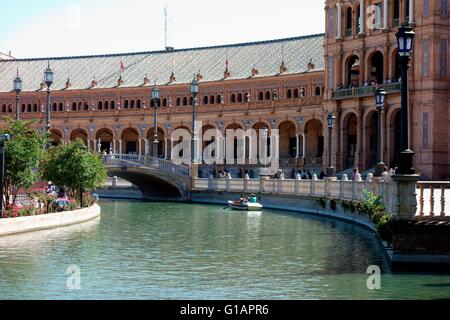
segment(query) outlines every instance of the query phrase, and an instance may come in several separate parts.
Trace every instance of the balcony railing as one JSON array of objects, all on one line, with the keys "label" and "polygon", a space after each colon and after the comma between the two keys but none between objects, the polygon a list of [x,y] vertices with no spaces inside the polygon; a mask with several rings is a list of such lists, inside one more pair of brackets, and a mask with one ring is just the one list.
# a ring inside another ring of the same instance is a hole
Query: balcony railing
[{"label": "balcony railing", "polygon": [[388,93],[395,93],[400,92],[401,88],[401,83],[396,83],[388,84],[378,85],[380,86],[360,87],[343,89],[335,90],[333,92],[333,99],[340,100],[350,98],[354,98],[365,97],[374,95],[377,88],[382,88]]}]

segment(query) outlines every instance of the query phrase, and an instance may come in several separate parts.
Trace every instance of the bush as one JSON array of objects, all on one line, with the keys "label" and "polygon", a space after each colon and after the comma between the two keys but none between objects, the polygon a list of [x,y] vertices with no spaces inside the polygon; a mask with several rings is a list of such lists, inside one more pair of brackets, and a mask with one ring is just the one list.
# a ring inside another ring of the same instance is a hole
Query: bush
[{"label": "bush", "polygon": [[337,204],[336,199],[330,199],[330,208],[334,211],[336,211],[337,207]]},{"label": "bush", "polygon": [[326,203],[327,203],[325,199],[323,198],[319,198],[319,202],[320,206],[324,209],[326,208]]}]

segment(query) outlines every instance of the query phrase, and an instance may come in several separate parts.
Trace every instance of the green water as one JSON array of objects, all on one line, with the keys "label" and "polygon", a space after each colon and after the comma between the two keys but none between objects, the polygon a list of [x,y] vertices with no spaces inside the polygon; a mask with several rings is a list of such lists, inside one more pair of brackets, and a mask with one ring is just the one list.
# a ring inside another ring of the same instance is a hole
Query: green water
[{"label": "green water", "polygon": [[[392,274],[386,264],[384,256],[373,236],[358,227],[333,220],[279,211],[267,210],[260,214],[224,210],[219,206],[159,203],[123,202],[102,201],[102,219],[75,226],[0,238],[0,299],[400,299],[423,299],[450,298],[450,276],[417,274]],[[370,265],[379,265],[383,271],[380,290],[369,290],[366,283],[369,275],[365,272]],[[80,290],[67,289],[68,276],[67,270],[72,264],[80,267]]]}]

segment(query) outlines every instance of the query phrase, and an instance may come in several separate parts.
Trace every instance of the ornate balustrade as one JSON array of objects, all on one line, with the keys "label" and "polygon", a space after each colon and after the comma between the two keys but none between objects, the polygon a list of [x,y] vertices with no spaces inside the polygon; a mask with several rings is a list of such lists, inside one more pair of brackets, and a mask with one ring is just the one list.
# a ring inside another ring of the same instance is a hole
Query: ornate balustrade
[{"label": "ornate balustrade", "polygon": [[190,169],[186,166],[176,164],[171,161],[161,159],[152,157],[139,155],[117,154],[103,156],[103,161],[106,167],[126,167],[145,168],[149,168],[158,170],[181,176],[186,177],[190,176]]},{"label": "ornate balustrade", "polygon": [[372,96],[374,95],[377,88],[382,88],[388,93],[395,93],[401,91],[401,83],[392,83],[390,84],[385,84],[377,86],[361,87],[343,89],[335,90],[333,92],[333,99],[338,100],[349,98],[361,97]]},{"label": "ornate balustrade", "polygon": [[450,220],[450,182],[440,182],[436,181],[434,182],[418,182],[419,195],[418,196],[418,210],[417,217],[418,219],[445,220]]},{"label": "ornate balustrade", "polygon": [[395,212],[395,204],[396,184],[393,182],[363,181],[325,180],[298,180],[288,179],[284,180],[263,178],[259,179],[205,179],[197,178],[193,179],[193,189],[198,190],[256,193],[267,193],[321,197],[330,197],[343,200],[356,200],[361,198],[364,190],[370,191],[381,196],[386,208],[390,212]]}]

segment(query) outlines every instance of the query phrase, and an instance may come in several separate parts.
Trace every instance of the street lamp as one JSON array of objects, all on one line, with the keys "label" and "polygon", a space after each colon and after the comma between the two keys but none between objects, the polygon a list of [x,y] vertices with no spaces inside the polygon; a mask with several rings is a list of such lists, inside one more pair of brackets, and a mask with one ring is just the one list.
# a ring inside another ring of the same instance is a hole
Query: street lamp
[{"label": "street lamp", "polygon": [[336,118],[335,114],[332,112],[330,112],[327,117],[328,127],[328,159],[327,178],[331,178],[335,177],[335,168],[333,167],[332,160],[332,155],[333,151],[332,144],[332,133],[334,126]]},{"label": "street lamp", "polygon": [[160,93],[159,89],[155,82],[155,84],[152,90],[152,96],[154,112],[154,127],[153,131],[154,135],[153,144],[153,157],[156,158],[158,157],[158,139],[157,118],[157,113],[158,105],[160,97]]},{"label": "street lamp", "polygon": [[19,95],[22,90],[22,81],[19,75],[18,68],[17,71],[17,75],[13,82],[13,90],[16,94],[16,119],[18,122],[19,118]]},{"label": "street lamp", "polygon": [[196,115],[197,98],[199,91],[199,83],[195,77],[194,75],[194,78],[190,86],[190,91],[193,96],[192,117],[192,140],[191,153],[192,163],[194,163],[196,159],[195,154],[197,138],[195,127]]},{"label": "street lamp", "polygon": [[415,34],[409,26],[404,27],[400,27],[398,32],[396,33],[400,66],[401,70],[401,121],[400,125],[401,131],[401,144],[398,168],[395,174],[414,174],[415,172],[413,165],[413,158],[414,152],[409,148],[408,127],[408,110],[409,106],[408,97],[408,69],[413,47],[413,42]]},{"label": "street lamp", "polygon": [[0,190],[0,219],[2,216],[4,207],[3,202],[3,198],[4,192],[3,188],[4,184],[4,179],[5,159],[5,153],[4,149],[5,145],[5,141],[11,140],[10,139],[10,135],[8,134],[3,134],[1,135],[0,136],[0,185],[1,183]]},{"label": "street lamp", "polygon": [[375,97],[376,107],[378,115],[377,134],[377,166],[375,176],[380,177],[384,170],[385,165],[383,161],[383,155],[382,130],[382,118],[384,111],[385,101],[385,97],[387,93],[382,89],[378,88],[375,92]]},{"label": "street lamp", "polygon": [[50,64],[48,61],[48,66],[44,73],[44,82],[46,83],[47,87],[47,98],[46,117],[46,124],[45,128],[48,133],[50,129],[50,87],[52,84],[54,80],[54,74],[51,68],[50,69]]}]

